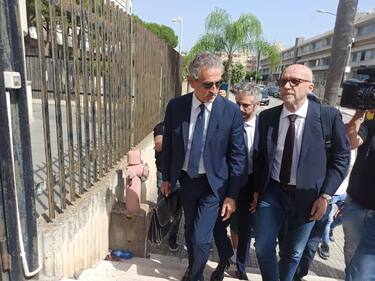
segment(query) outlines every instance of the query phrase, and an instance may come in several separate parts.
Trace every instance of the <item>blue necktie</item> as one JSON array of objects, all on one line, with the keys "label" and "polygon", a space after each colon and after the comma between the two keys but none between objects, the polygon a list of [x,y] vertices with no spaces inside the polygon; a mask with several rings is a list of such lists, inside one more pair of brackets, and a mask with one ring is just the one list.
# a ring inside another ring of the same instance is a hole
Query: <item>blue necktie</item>
[{"label": "blue necktie", "polygon": [[191,145],[190,149],[190,153],[188,165],[187,170],[188,175],[192,178],[197,177],[199,174],[199,164],[204,143],[203,142],[204,129],[205,119],[205,113],[204,115],[205,107],[203,103],[199,105],[200,109],[200,112],[197,117]]}]

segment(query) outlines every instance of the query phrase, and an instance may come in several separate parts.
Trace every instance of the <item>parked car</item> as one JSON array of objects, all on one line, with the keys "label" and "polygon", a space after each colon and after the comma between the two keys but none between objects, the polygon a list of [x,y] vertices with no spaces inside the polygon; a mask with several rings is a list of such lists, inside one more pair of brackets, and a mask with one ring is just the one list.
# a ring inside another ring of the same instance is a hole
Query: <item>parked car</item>
[{"label": "parked car", "polygon": [[268,87],[267,87],[264,85],[257,85],[257,87],[261,90],[262,96],[260,103],[260,105],[269,105],[270,100],[269,96],[269,92]]},{"label": "parked car", "polygon": [[278,98],[279,96],[280,98],[280,90],[278,86],[270,86],[269,88],[268,86],[268,91],[270,96]]}]

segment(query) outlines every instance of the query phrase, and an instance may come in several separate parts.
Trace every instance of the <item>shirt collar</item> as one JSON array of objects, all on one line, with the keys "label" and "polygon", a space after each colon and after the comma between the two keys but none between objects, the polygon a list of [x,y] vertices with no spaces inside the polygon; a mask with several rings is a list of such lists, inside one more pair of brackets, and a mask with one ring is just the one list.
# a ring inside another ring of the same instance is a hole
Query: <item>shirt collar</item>
[{"label": "shirt collar", "polygon": [[[198,98],[196,96],[195,92],[193,92],[192,99],[192,110],[196,110],[198,107],[199,109],[199,107],[202,102],[198,100]],[[213,102],[205,102],[204,104],[206,109],[210,112],[211,112],[212,108]]]},{"label": "shirt collar", "polygon": [[282,113],[281,114],[280,119],[287,117],[289,115],[295,114],[299,117],[306,118],[308,106],[309,101],[306,99],[302,106],[295,112],[291,112],[283,105]]},{"label": "shirt collar", "polygon": [[254,115],[252,119],[251,117],[251,119],[244,122],[246,128],[247,127],[255,127],[256,123],[256,115]]}]

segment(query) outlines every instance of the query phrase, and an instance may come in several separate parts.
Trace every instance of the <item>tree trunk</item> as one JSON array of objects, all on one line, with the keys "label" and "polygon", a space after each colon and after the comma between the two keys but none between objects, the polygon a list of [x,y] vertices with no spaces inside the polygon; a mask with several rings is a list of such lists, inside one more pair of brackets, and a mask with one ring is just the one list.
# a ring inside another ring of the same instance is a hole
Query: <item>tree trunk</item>
[{"label": "tree trunk", "polygon": [[227,71],[227,75],[228,81],[227,81],[229,85],[228,89],[230,89],[231,82],[232,78],[232,66],[233,58],[233,54],[229,53],[231,54],[228,54],[228,60]]},{"label": "tree trunk", "polygon": [[257,56],[256,69],[256,73],[255,80],[257,84],[259,80],[259,75],[260,61],[260,57],[261,53],[259,48],[257,51]]},{"label": "tree trunk", "polygon": [[335,105],[337,97],[338,90],[342,79],[346,61],[348,56],[348,45],[352,43],[353,29],[357,7],[358,0],[340,0],[337,8],[335,25],[331,53],[331,63],[329,67],[325,89],[324,100],[331,105]]}]

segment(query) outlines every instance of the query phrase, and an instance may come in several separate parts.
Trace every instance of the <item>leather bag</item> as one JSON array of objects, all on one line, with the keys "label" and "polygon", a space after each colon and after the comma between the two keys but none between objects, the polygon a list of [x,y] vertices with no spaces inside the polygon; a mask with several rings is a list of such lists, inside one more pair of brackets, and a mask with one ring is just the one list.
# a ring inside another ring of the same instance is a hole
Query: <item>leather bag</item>
[{"label": "leather bag", "polygon": [[147,240],[151,242],[159,245],[167,234],[168,234],[171,227],[175,219],[177,219],[181,212],[181,206],[178,192],[174,192],[168,197],[164,197],[157,203],[156,207],[152,209],[149,224]]}]

